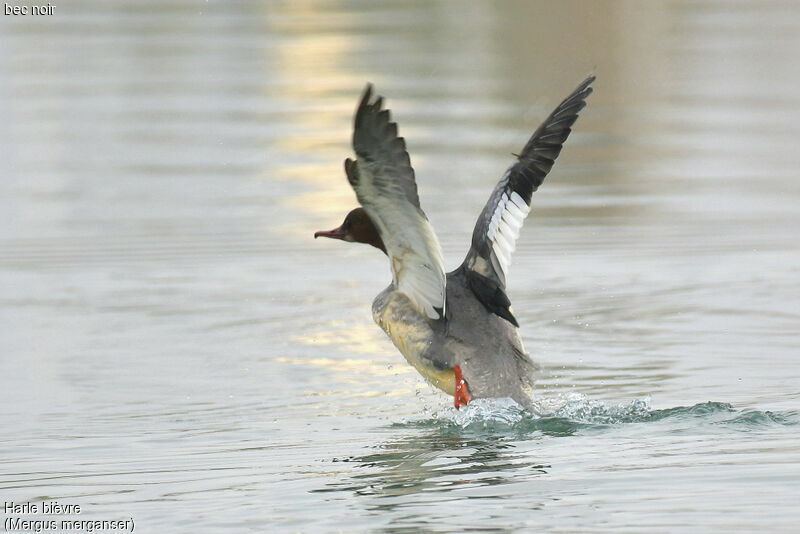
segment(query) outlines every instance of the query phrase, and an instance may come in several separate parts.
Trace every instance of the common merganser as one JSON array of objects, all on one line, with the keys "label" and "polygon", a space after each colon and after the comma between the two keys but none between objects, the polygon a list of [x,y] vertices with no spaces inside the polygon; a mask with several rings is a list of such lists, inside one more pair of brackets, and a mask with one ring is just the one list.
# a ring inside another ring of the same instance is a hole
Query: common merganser
[{"label": "common merganser", "polygon": [[457,270],[445,274],[440,246],[432,227],[420,206],[414,173],[403,137],[398,137],[397,128],[379,95],[374,101],[372,85],[368,83],[356,111],[352,143],[357,159],[347,158],[344,163],[345,172],[361,206],[349,212],[341,225],[333,230],[316,232],[314,236],[368,244],[383,251],[390,260],[393,281],[374,301],[372,308],[373,317],[410,364],[434,385],[454,397],[456,409],[476,398],[510,398],[528,409],[532,406],[533,373],[536,367],[524,349],[505,288],[515,242],[530,208],[532,193],[537,190],[550,170],[591,92],[594,75],[585,79],[541,124],[497,184],[476,223],[469,252]]}]

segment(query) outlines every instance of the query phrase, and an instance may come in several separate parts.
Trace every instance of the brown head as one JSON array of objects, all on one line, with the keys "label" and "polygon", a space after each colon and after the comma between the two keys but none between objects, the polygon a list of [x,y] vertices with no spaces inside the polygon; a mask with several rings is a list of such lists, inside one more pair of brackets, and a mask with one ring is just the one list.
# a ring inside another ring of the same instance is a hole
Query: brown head
[{"label": "brown head", "polygon": [[320,237],[324,237],[351,242],[365,243],[375,247],[386,253],[385,247],[376,227],[363,208],[358,207],[349,212],[342,223],[339,227],[329,231],[319,231],[314,234],[315,238]]}]

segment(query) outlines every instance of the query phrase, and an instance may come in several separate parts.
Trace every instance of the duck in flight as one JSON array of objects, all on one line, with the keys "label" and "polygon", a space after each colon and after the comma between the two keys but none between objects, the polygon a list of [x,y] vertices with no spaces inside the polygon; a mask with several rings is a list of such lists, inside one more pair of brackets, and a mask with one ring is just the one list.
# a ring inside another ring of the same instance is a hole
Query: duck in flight
[{"label": "duck in flight", "polygon": [[524,407],[531,407],[534,364],[524,349],[505,288],[511,259],[521,227],[530,210],[532,196],[548,174],[592,90],[593,76],[587,77],[539,126],[492,192],[475,225],[470,249],[460,267],[445,274],[440,244],[420,204],[415,177],[406,146],[380,96],[373,99],[372,85],[367,86],[356,111],[352,143],[357,158],[344,160],[345,172],[361,206],[349,212],[339,228],[316,232],[314,236],[372,245],[389,256],[393,282],[373,300],[372,316],[411,365],[438,388],[453,396],[456,409],[476,398],[511,398]]}]

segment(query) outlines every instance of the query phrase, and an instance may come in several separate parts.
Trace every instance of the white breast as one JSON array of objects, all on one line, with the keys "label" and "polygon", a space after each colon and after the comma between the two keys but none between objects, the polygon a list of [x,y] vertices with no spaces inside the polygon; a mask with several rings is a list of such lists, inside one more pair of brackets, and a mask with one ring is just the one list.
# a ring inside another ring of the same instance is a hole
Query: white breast
[{"label": "white breast", "polygon": [[435,386],[452,395],[454,385],[453,372],[449,369],[443,370],[436,368],[424,356],[431,345],[435,334],[430,325],[429,319],[421,314],[405,294],[390,287],[376,297],[372,307],[374,321],[381,327],[408,362]]}]

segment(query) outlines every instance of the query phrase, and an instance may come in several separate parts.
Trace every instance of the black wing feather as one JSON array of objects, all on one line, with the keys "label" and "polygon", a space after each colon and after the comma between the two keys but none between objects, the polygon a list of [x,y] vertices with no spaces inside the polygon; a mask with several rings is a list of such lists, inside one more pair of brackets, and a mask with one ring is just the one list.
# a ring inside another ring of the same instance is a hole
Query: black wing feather
[{"label": "black wing feather", "polygon": [[[562,101],[533,134],[517,157],[517,161],[510,167],[496,186],[479,217],[473,233],[471,248],[462,265],[467,270],[470,287],[487,310],[504,318],[516,326],[516,321],[510,311],[510,301],[505,293],[507,261],[495,252],[490,229],[492,218],[501,202],[507,202],[514,192],[530,207],[532,195],[542,183],[554,164],[580,112],[586,105],[585,99],[592,93],[591,85],[596,76],[590,75],[567,98]],[[503,234],[503,240],[509,238]]]},{"label": "black wing feather", "polygon": [[371,103],[373,89],[372,85],[368,83],[356,112],[352,143],[358,159],[365,164],[374,166],[374,173],[390,173],[397,178],[392,185],[402,190],[405,196],[414,207],[420,209],[420,204],[414,170],[411,165],[404,137],[397,137],[398,129],[397,124],[391,120],[391,115],[389,109],[382,109],[383,97],[379,96]]},{"label": "black wing feather", "polygon": [[585,100],[592,92],[591,83],[596,79],[593,75],[587,78],[564,100],[536,130],[518,156],[518,160],[511,168],[509,172],[511,190],[516,192],[530,205],[532,193],[537,190],[552,167],[571,131],[571,127],[576,122],[579,112],[587,105]]}]

